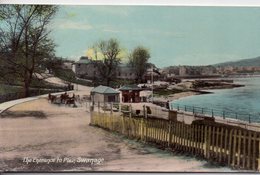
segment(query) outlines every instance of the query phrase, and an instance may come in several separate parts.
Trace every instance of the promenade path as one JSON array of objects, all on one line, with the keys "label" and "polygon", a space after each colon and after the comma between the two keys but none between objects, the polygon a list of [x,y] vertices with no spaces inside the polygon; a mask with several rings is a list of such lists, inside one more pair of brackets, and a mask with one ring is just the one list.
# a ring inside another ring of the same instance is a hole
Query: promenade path
[{"label": "promenade path", "polygon": [[[0,103],[0,114],[4,111],[18,104],[20,104],[26,102],[27,102],[41,98],[47,97],[48,95],[49,94],[45,94],[43,95],[39,95],[39,96],[23,98],[19,99],[6,102],[2,103]],[[93,87],[90,87],[74,84],[74,87],[77,87],[77,90],[71,91],[67,91],[70,93],[76,93],[80,95],[89,94],[89,93],[92,88]],[[65,92],[59,92],[55,93],[52,93],[52,95],[58,95],[63,93]]]},{"label": "promenade path", "polygon": [[[57,105],[49,103],[46,96],[42,96],[22,99],[2,105],[2,109],[8,109],[0,114],[0,172],[3,171],[146,171],[175,172],[227,172],[234,171],[226,167],[215,166],[203,160],[199,160],[193,157],[186,155],[174,153],[141,143],[126,138],[99,128],[90,126],[90,115],[85,105],[79,106],[75,108],[62,105]],[[55,160],[62,159],[61,163],[55,162],[50,163],[42,162],[41,163],[31,162],[25,163],[24,159],[45,160]],[[79,87],[79,91],[74,91],[76,95],[88,95],[91,87]],[[85,162],[72,162],[81,158],[92,160],[99,160],[101,164]]]},{"label": "promenade path", "polygon": [[[26,102],[32,101],[40,98],[46,97],[49,95],[45,94],[43,95],[41,95],[33,97],[22,98],[20,99],[10,101],[2,103],[0,103],[0,114],[6,110],[18,104],[20,104]],[[53,95],[58,95],[63,93],[65,92],[60,92],[56,93],[53,93]]]},{"label": "promenade path", "polygon": [[0,113],[1,113],[6,110],[15,105],[29,101],[38,99],[38,97],[31,97],[27,98],[24,98],[10,101],[6,102],[0,104]]}]

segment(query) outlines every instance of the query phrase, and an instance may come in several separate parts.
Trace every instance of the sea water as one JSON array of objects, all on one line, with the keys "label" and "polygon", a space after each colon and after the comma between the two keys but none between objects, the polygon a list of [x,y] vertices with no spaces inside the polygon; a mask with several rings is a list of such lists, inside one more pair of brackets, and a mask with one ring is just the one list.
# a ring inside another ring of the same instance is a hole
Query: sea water
[{"label": "sea water", "polygon": [[222,116],[224,112],[225,117],[236,118],[244,120],[248,120],[252,122],[260,122],[260,77],[251,77],[247,78],[233,78],[235,84],[242,84],[246,86],[230,89],[206,90],[212,92],[211,94],[207,94],[191,96],[182,98],[178,100],[172,101],[172,105],[175,109],[178,105],[183,106],[195,106],[195,110],[197,109],[204,108],[204,113],[208,113],[210,115],[218,115]]}]

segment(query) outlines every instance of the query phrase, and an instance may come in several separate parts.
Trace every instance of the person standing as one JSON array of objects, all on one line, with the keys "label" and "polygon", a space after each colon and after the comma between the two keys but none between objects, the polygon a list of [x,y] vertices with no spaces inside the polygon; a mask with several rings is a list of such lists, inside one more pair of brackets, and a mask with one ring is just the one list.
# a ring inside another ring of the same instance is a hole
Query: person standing
[{"label": "person standing", "polygon": [[166,108],[169,109],[170,109],[170,107],[169,100],[167,100],[166,104]]}]

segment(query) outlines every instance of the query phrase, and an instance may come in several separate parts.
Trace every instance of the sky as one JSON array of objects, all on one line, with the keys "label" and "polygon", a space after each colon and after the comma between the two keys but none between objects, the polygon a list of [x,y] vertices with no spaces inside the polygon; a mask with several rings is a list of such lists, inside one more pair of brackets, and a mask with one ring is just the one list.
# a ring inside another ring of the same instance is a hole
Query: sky
[{"label": "sky", "polygon": [[107,40],[111,38],[115,38],[119,41],[124,57],[136,47],[140,45],[146,47],[149,51],[151,56],[150,61],[160,68],[172,65],[206,65],[260,56],[260,7],[208,7],[152,6],[101,6],[79,5],[75,6],[67,5],[62,5],[59,9],[50,26],[52,36],[56,44],[56,55],[74,60],[78,60],[80,56],[91,55],[91,47],[97,42],[101,40]]}]

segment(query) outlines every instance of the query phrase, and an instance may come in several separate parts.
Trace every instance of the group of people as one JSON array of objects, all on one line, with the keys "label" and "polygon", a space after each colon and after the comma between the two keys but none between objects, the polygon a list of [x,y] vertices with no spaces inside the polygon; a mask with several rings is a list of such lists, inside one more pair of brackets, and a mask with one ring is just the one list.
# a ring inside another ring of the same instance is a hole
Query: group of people
[{"label": "group of people", "polygon": [[[51,101],[51,103],[55,103],[56,102],[56,103],[69,104],[74,104],[75,106],[75,97],[76,97],[74,93],[73,94],[71,98],[67,93],[67,92],[64,93],[59,96],[61,97],[58,97],[49,93],[48,98],[49,101]],[[59,101],[58,103],[57,101],[58,99]]]}]

